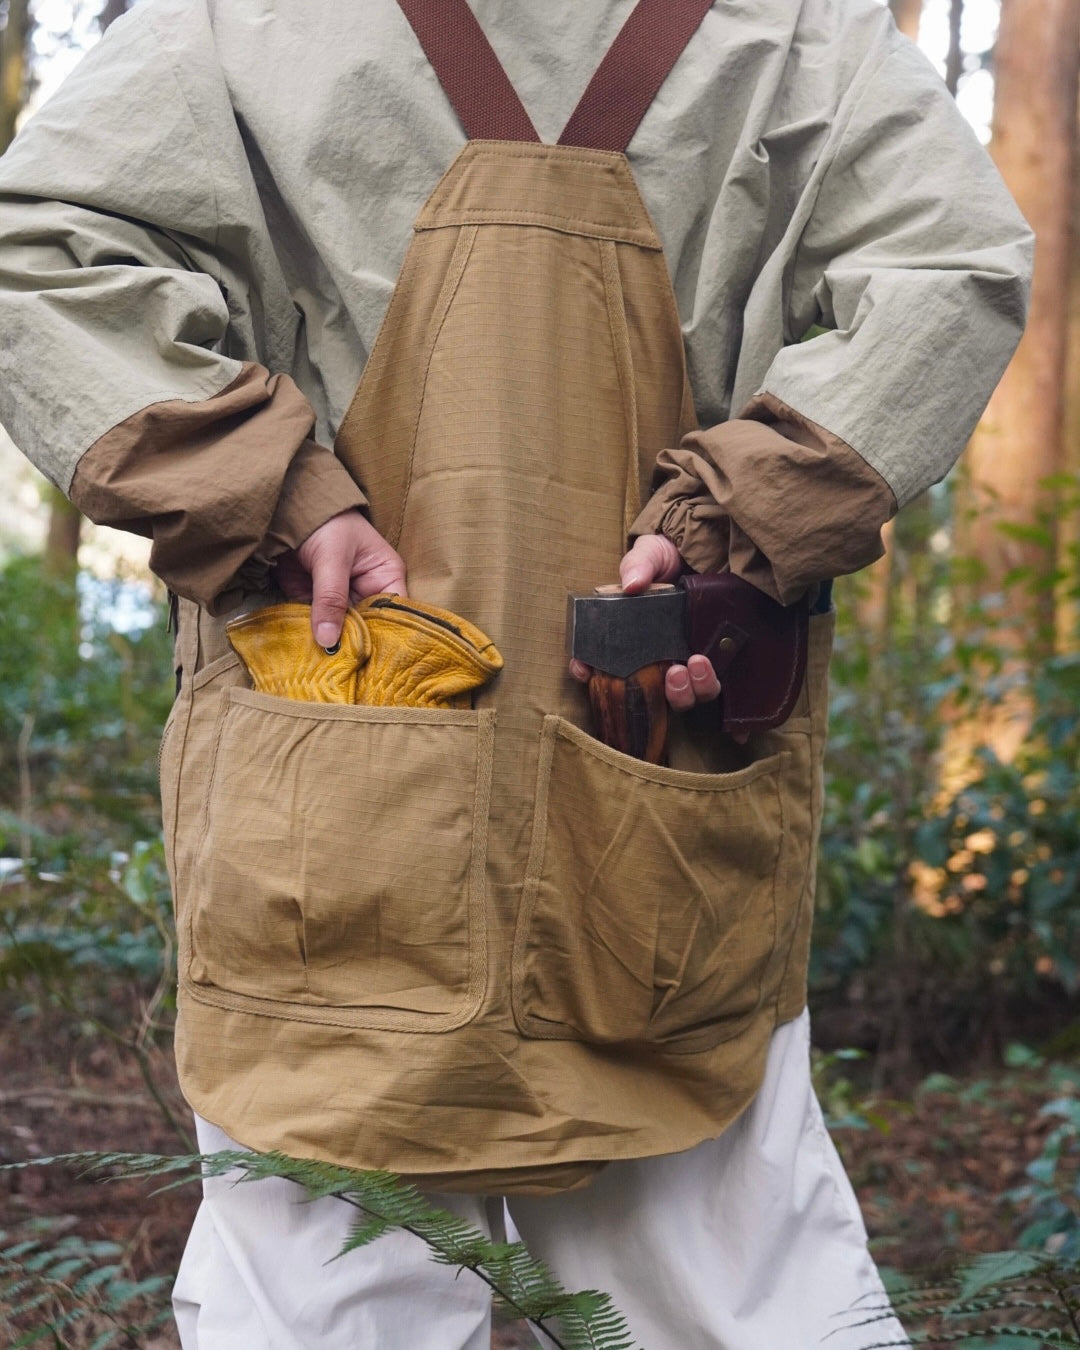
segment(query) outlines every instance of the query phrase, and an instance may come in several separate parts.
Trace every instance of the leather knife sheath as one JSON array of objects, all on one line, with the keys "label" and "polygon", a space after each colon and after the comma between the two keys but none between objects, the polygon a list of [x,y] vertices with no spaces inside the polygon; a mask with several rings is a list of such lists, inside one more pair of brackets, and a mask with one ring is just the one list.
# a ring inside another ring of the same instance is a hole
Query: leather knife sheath
[{"label": "leather knife sheath", "polygon": [[785,607],[735,574],[686,575],[673,587],[655,587],[638,596],[625,596],[616,588],[601,588],[592,594],[569,596],[568,643],[571,655],[605,674],[625,678],[656,662],[685,662],[691,654],[701,653],[711,660],[723,687],[718,704],[724,730],[739,737],[780,725],[791,715],[805,677],[809,629],[809,605],[807,597]]}]

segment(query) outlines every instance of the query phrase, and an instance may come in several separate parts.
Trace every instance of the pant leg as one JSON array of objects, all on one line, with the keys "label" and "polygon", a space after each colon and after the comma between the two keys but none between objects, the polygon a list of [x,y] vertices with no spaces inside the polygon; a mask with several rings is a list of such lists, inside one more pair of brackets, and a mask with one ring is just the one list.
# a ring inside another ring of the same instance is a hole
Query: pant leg
[{"label": "pant leg", "polygon": [[[182,1261],[172,1299],[183,1350],[490,1350],[490,1294],[478,1276],[434,1264],[423,1241],[399,1230],[387,1234],[369,1246],[332,1262],[358,1213],[334,1197],[307,1202],[298,1186],[276,1178],[235,1185],[228,1177],[206,1180],[203,1198]],[[489,1232],[484,1197],[432,1196],[433,1203],[452,1210],[484,1232]],[[200,1151],[209,1152],[240,1147],[217,1128],[197,1118]]]},{"label": "pant leg", "polygon": [[868,1249],[857,1201],[826,1130],[810,1079],[808,1018],[806,1013],[774,1034],[763,1088],[746,1113],[721,1136],[678,1155],[610,1164],[585,1191],[549,1198],[509,1197],[510,1222],[534,1254],[545,1259],[568,1289],[597,1288],[608,1292],[629,1323],[636,1344],[654,1350],[858,1350],[884,1343],[908,1344],[892,1316],[861,1327],[854,1326],[888,1305]]}]

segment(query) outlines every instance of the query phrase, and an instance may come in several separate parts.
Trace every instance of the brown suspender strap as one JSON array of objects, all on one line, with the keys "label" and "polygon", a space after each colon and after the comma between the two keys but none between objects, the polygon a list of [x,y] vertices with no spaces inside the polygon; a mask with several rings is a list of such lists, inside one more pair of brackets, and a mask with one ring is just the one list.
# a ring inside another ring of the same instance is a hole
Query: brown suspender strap
[{"label": "brown suspender strap", "polygon": [[624,152],[648,108],[712,4],[714,0],[639,0],[590,82],[560,138],[559,144]]},{"label": "brown suspender strap", "polygon": [[398,0],[469,139],[494,139],[538,142],[540,137],[482,29],[465,0]]}]

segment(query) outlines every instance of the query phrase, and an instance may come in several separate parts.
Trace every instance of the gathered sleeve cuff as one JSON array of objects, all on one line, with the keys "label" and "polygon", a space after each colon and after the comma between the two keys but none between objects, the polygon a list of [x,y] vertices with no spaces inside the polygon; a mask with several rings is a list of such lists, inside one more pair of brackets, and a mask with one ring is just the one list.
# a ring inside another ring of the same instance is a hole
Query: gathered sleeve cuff
[{"label": "gathered sleeve cuff", "polygon": [[815,583],[862,568],[882,555],[881,528],[897,509],[895,494],[879,473],[841,439],[766,393],[755,398],[737,419],[686,435],[678,448],[663,450],[657,458],[653,495],[631,527],[631,537],[658,532],[673,541],[688,567],[699,573],[732,571],[782,603],[791,603]]},{"label": "gathered sleeve cuff", "polygon": [[366,503],[362,492],[333,453],[310,440],[314,419],[310,406],[290,377],[272,374],[254,363],[244,363],[240,375],[218,394],[201,401],[174,399],[150,405],[107,431],[80,458],[69,490],[73,503],[92,520],[152,538],[150,566],[175,592],[215,610],[227,607],[240,570],[252,561],[267,563],[296,545],[332,516]]}]

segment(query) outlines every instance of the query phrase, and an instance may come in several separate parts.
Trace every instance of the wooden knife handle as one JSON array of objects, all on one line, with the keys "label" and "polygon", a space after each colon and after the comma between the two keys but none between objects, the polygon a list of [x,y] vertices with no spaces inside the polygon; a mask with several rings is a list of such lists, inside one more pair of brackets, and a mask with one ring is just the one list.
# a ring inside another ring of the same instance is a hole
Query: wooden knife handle
[{"label": "wooden knife handle", "polygon": [[604,743],[624,753],[650,763],[664,763],[668,722],[668,705],[664,689],[665,674],[670,663],[662,662],[645,667],[624,680],[593,669],[588,684],[596,734]]}]

